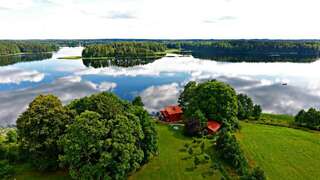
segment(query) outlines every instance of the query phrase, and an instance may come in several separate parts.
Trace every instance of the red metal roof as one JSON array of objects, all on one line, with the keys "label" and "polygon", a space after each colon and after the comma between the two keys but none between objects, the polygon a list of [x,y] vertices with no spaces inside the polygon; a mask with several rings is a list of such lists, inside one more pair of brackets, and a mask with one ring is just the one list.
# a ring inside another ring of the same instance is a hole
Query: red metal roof
[{"label": "red metal roof", "polygon": [[216,132],[220,129],[221,125],[222,124],[216,121],[210,120],[208,120],[207,127],[208,129],[215,133]]},{"label": "red metal roof", "polygon": [[161,111],[163,111],[167,112],[168,115],[176,114],[180,114],[184,112],[182,111],[181,107],[177,106],[178,105],[174,105],[172,106],[168,106]]},{"label": "red metal roof", "polygon": [[168,106],[162,110],[160,111],[162,115],[166,118],[167,121],[177,121],[181,120],[181,117],[183,113],[182,108],[176,105],[172,105],[174,106]]}]

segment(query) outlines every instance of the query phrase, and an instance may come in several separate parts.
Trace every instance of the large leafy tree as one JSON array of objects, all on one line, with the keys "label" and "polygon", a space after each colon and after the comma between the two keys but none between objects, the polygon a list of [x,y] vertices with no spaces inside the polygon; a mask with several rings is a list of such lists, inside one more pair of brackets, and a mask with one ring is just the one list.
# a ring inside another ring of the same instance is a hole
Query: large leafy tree
[{"label": "large leafy tree", "polygon": [[[227,84],[214,80],[212,80],[197,84],[194,82],[190,82],[186,85],[184,90],[179,98],[179,105],[183,108],[184,114],[187,120],[195,120],[195,114],[201,114],[195,112],[201,111],[202,116],[206,117],[206,119],[210,119],[218,121],[222,123],[225,128],[231,129],[235,129],[238,125],[238,121],[237,117],[238,109],[237,98],[235,90]],[[203,122],[197,124],[203,124]]]},{"label": "large leafy tree", "polygon": [[60,150],[57,144],[57,141],[64,132],[66,128],[66,125],[70,123],[72,115],[69,111],[64,108],[60,100],[56,97],[52,95],[40,95],[33,100],[29,105],[28,109],[18,118],[17,123],[17,130],[19,138],[18,140],[22,148],[26,154],[32,164],[36,166],[39,170],[53,169],[57,168],[58,164],[58,156],[61,151]]},{"label": "large leafy tree", "polygon": [[68,108],[76,111],[78,115],[74,124],[70,125],[65,136],[61,140],[61,144],[64,148],[64,154],[60,159],[70,166],[70,172],[72,176],[76,178],[91,179],[107,178],[116,179],[124,179],[128,173],[134,171],[158,153],[156,129],[155,131],[154,123],[148,113],[140,106],[134,106],[132,103],[124,101],[111,93],[103,92],[71,102]]},{"label": "large leafy tree", "polygon": [[121,115],[117,116],[113,119],[105,120],[96,112],[87,111],[80,114],[74,123],[68,127],[67,132],[61,140],[60,142],[64,149],[64,155],[60,157],[61,160],[69,165],[70,174],[73,178],[82,179],[123,179],[127,173],[138,168],[143,158],[143,151],[138,147],[136,145],[139,139],[143,137],[143,134],[140,126],[134,121],[128,119],[128,117]]}]

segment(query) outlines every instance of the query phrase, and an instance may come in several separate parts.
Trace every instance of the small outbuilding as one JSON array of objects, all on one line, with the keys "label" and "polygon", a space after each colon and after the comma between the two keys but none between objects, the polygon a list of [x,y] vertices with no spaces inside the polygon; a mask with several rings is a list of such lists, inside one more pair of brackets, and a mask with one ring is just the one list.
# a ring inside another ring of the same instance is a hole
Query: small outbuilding
[{"label": "small outbuilding", "polygon": [[212,134],[218,132],[221,127],[221,123],[213,120],[208,120],[207,127],[209,135],[210,134]]},{"label": "small outbuilding", "polygon": [[160,113],[160,119],[167,122],[173,122],[180,121],[182,118],[183,112],[181,108],[177,105],[171,105],[173,106],[168,106],[161,110]]}]

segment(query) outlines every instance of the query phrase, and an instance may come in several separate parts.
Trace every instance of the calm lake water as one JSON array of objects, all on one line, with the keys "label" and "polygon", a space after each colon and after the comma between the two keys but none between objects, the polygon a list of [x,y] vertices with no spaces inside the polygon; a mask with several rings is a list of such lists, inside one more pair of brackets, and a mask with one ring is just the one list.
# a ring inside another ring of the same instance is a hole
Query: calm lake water
[{"label": "calm lake water", "polygon": [[110,91],[115,93],[124,99],[131,100],[137,95],[141,96],[146,107],[149,112],[155,112],[166,105],[175,104],[180,93],[186,83],[191,80],[202,81],[209,79],[215,79],[229,83],[240,93],[246,93],[253,98],[254,102],[262,105],[264,111],[267,112],[293,114],[302,108],[316,107],[320,108],[320,60],[313,63],[228,63],[197,59],[190,56],[183,57],[176,55],[171,55],[147,64],[130,67],[125,67],[113,66],[98,68],[88,67],[83,64],[82,60],[61,60],[56,58],[64,56],[77,56],[81,55],[82,48],[63,48],[49,59],[38,61],[19,62],[14,64],[0,66],[0,125],[4,126],[14,124],[18,115],[25,110],[34,97],[40,94],[46,94],[51,93],[56,95],[65,103],[77,98],[103,91]]}]

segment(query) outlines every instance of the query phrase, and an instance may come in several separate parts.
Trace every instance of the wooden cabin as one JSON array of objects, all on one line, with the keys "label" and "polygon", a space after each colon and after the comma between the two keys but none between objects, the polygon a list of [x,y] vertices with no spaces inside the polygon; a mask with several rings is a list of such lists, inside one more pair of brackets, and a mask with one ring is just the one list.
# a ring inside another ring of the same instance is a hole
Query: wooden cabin
[{"label": "wooden cabin", "polygon": [[176,122],[181,120],[182,118],[183,112],[181,108],[177,105],[171,105],[173,106],[168,106],[161,110],[160,113],[160,119],[167,122]]}]

